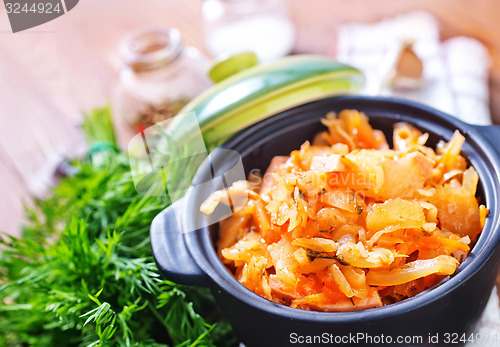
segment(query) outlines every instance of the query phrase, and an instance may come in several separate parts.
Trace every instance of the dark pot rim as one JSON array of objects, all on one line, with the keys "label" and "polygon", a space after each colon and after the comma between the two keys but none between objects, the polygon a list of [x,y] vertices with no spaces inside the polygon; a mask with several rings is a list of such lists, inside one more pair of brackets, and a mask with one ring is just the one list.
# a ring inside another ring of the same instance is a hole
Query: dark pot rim
[{"label": "dark pot rim", "polygon": [[[260,138],[272,128],[274,132],[284,131],[293,126],[299,127],[310,120],[306,117],[297,123],[290,122],[314,109],[318,110],[327,109],[330,104],[332,109],[355,108],[368,113],[378,111],[390,113],[395,121],[405,121],[433,133],[449,138],[456,128],[467,138],[462,150],[474,166],[479,175],[487,206],[490,211],[481,235],[467,258],[459,267],[455,274],[447,278],[434,287],[400,302],[368,310],[349,312],[320,312],[297,309],[271,302],[246,288],[233,277],[218,258],[208,228],[204,228],[183,234],[185,244],[194,261],[209,278],[204,284],[213,287],[217,290],[221,289],[246,304],[271,315],[279,315],[292,320],[327,323],[353,323],[370,320],[383,319],[402,314],[422,306],[429,305],[456,290],[460,284],[468,280],[487,263],[500,241],[499,212],[500,172],[500,151],[496,150],[494,143],[500,148],[500,127],[491,126],[485,127],[469,125],[433,108],[410,101],[392,98],[355,96],[343,96],[323,99],[289,109],[244,130],[227,142],[223,147],[237,150],[243,148],[242,156],[258,147]],[[417,113],[420,118],[412,118]],[[441,135],[436,130],[446,132]],[[310,117],[312,123],[316,118]]]}]

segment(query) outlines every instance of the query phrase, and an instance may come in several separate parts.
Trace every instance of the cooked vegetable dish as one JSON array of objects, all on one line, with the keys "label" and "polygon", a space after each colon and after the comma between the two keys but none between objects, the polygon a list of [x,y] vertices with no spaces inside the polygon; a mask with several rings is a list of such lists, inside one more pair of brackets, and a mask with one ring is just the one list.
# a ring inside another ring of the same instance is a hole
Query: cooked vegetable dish
[{"label": "cooked vegetable dish", "polygon": [[247,197],[247,202],[230,217],[220,223],[217,250],[221,260],[238,281],[254,292],[272,301],[299,309],[324,311],[351,311],[368,309],[396,302],[415,295],[437,284],[445,277],[453,274],[467,256],[483,227],[488,211],[476,198],[478,175],[461,154],[464,137],[456,130],[449,142],[440,142],[435,150],[425,145],[429,135],[406,123],[399,123],[394,126],[392,150],[383,133],[371,127],[366,115],[355,110],[344,110],[338,114],[330,113],[321,121],[328,129],[286,156],[278,156],[273,159],[264,175],[251,174],[249,180],[236,182],[225,192],[216,192],[207,199],[200,209],[207,214],[211,214],[219,203],[229,204],[237,196]]}]

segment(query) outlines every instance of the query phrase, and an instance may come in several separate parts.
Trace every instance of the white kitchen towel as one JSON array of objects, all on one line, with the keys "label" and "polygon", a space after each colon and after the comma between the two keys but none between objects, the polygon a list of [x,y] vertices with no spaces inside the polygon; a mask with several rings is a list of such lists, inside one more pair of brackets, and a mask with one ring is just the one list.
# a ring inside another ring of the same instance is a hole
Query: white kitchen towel
[{"label": "white kitchen towel", "polygon": [[340,26],[337,33],[336,58],[360,69],[364,72],[368,80],[366,93],[373,93],[373,85],[377,86],[388,72],[387,70],[403,41],[410,40],[414,42],[413,48],[424,64],[423,77],[418,87],[398,91],[386,84],[377,89],[377,95],[394,96],[420,101],[450,114],[464,121],[474,124],[487,125],[492,123],[489,108],[488,74],[490,61],[486,48],[475,39],[464,37],[453,38],[444,42],[439,41],[439,27],[435,18],[427,12],[417,11],[387,19],[372,24],[358,23],[348,23]]}]

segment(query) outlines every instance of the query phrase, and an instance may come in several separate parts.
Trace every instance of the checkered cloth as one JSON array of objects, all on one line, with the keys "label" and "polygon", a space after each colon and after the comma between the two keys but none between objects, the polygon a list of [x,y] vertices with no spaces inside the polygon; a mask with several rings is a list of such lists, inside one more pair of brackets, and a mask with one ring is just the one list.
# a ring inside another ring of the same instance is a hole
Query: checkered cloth
[{"label": "checkered cloth", "polygon": [[372,24],[350,23],[340,26],[337,35],[336,59],[352,65],[362,70],[368,78],[368,86],[379,83],[382,76],[386,73],[387,63],[398,50],[402,41],[410,39],[415,42],[413,48],[424,64],[423,78],[418,87],[402,91],[397,91],[386,85],[377,91],[377,95],[392,95],[422,102],[455,116],[465,122],[483,125],[491,124],[489,105],[488,72],[490,65],[490,59],[486,48],[477,40],[466,37],[457,37],[440,43],[438,25],[436,19],[428,13],[419,11],[401,15]]}]

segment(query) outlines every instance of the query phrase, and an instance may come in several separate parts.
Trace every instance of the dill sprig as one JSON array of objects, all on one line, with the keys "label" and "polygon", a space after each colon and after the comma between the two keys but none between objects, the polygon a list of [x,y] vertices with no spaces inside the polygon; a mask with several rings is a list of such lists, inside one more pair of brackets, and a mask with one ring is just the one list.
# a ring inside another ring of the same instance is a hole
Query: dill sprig
[{"label": "dill sprig", "polygon": [[[127,155],[116,150],[100,157],[97,162],[91,158],[73,162],[76,174],[62,179],[49,198],[35,201],[34,207],[26,210],[27,221],[22,237],[5,236],[0,244],[0,346],[161,346],[165,345],[192,346],[230,345],[235,343],[235,338],[228,324],[221,320],[210,293],[205,289],[183,286],[161,279],[151,253],[149,242],[149,229],[152,218],[170,204],[168,196],[161,197],[141,196],[136,192],[131,175]],[[99,129],[100,124],[87,124],[99,138],[115,139],[109,129]],[[104,119],[109,126],[107,109],[92,112],[94,120]]]}]

